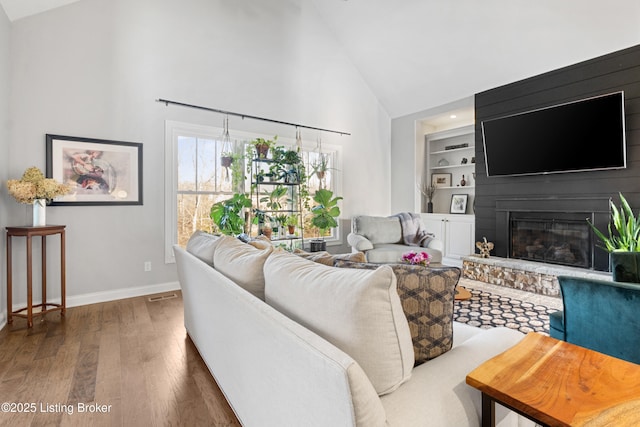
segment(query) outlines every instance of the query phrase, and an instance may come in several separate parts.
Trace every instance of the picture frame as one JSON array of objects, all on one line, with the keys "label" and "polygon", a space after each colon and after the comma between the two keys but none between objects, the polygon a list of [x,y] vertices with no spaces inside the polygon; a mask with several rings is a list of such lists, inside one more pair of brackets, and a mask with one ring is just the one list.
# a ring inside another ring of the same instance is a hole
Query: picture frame
[{"label": "picture frame", "polygon": [[468,194],[453,194],[451,199],[450,214],[465,214],[467,205],[468,198]]},{"label": "picture frame", "polygon": [[432,173],[431,178],[431,185],[436,188],[440,188],[451,187],[452,183],[452,173]]},{"label": "picture frame", "polygon": [[80,206],[99,205],[143,205],[142,171],[143,173],[142,143],[129,142],[69,136],[46,134],[46,176],[72,187],[68,194],[54,198],[50,204],[55,205]]}]

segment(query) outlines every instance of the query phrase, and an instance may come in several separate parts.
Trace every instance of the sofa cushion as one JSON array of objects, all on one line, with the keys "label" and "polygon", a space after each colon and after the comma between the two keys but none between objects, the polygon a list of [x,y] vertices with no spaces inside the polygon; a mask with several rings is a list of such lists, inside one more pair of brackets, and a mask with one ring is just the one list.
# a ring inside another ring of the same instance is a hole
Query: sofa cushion
[{"label": "sofa cushion", "polygon": [[244,243],[234,237],[226,236],[222,236],[219,240],[213,255],[214,265],[217,270],[243,288],[264,301],[264,291],[265,285],[263,269],[265,261],[273,250],[273,246],[269,246],[264,249],[258,249],[250,245]]},{"label": "sofa cushion", "polygon": [[[440,357],[416,367],[413,372],[412,378],[393,393],[381,397],[389,426],[415,427],[434,426],[481,426],[481,392],[464,383],[466,375],[485,361],[515,345],[525,336],[521,332],[501,327],[483,330],[475,327],[478,333]],[[506,410],[497,404],[495,418],[497,426],[535,426],[533,422],[517,417],[515,413]],[[460,326],[468,326],[457,324],[456,329]]]},{"label": "sofa cushion", "polygon": [[396,288],[396,279],[391,268],[384,266],[376,270],[339,269],[318,264],[283,251],[272,253],[264,264],[266,302],[281,312],[324,338],[355,359],[368,376],[376,391],[380,395],[391,392],[410,377],[414,362],[413,349],[409,329]]},{"label": "sofa cushion", "polygon": [[402,231],[399,219],[396,217],[391,218],[387,217],[365,216],[355,216],[352,221],[352,231],[357,234],[365,236],[372,244],[395,243],[403,243]]},{"label": "sofa cushion", "polygon": [[186,250],[193,255],[210,265],[213,266],[213,254],[216,246],[221,236],[219,235],[215,235],[199,230],[191,235],[186,245]]},{"label": "sofa cushion", "polygon": [[307,252],[300,249],[295,249],[294,254],[315,262],[329,266],[333,266],[335,261],[342,260],[356,262],[366,262],[366,258],[363,252],[357,252],[341,254],[331,254],[325,251],[315,252]]},{"label": "sofa cushion", "polygon": [[[397,279],[397,287],[403,309],[409,324],[415,355],[415,364],[418,365],[436,357],[451,349],[453,341],[453,320],[455,289],[460,276],[460,270],[455,267],[436,267],[436,268],[405,264],[394,264],[390,265]],[[379,265],[367,263],[356,263],[344,261],[336,261],[336,267],[343,267],[365,269],[377,269]]]}]

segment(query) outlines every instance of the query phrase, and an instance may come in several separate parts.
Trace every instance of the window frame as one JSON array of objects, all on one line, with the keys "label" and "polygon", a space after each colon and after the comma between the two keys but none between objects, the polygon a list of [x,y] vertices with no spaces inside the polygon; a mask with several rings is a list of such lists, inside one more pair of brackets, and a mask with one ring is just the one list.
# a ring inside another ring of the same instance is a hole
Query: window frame
[{"label": "window frame", "polygon": [[[219,140],[225,130],[221,127],[209,126],[170,120],[165,120],[165,176],[164,189],[165,201],[164,205],[165,213],[165,222],[164,226],[165,232],[165,264],[175,263],[175,258],[172,247],[177,243],[177,228],[178,164],[178,137],[188,137]],[[335,171],[331,174],[332,188],[336,195],[342,194],[341,173],[335,173],[341,170],[342,147],[323,143],[323,152],[332,154],[333,167]],[[256,138],[272,139],[274,135],[267,135],[254,132],[249,132],[230,129],[232,138],[241,141],[250,141]],[[340,222],[338,217],[338,226],[332,236],[325,237],[328,246],[341,245],[341,231]],[[296,141],[290,138],[278,136],[277,145],[294,146]],[[317,148],[315,144],[303,140],[302,151],[314,152]],[[311,238],[305,237],[304,242],[308,242]]]}]

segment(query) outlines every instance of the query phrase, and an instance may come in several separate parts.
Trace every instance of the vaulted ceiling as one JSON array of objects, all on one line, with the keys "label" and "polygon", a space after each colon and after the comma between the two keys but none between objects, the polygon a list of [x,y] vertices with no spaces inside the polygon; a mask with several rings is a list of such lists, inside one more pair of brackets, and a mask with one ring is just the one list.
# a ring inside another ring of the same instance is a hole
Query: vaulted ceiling
[{"label": "vaulted ceiling", "polygon": [[[363,77],[391,117],[397,117],[469,97],[475,93],[635,45],[640,43],[640,2],[636,0],[565,0],[561,2],[554,0],[455,0],[300,0],[312,2]],[[80,0],[0,0],[10,21]]]}]

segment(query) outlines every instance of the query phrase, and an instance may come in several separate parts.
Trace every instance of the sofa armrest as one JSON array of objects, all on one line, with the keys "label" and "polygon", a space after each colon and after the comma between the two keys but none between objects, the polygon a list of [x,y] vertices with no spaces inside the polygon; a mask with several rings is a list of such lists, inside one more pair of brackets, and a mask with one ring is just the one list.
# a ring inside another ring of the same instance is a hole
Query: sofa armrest
[{"label": "sofa armrest", "polygon": [[347,237],[347,241],[350,246],[355,250],[360,251],[364,251],[369,250],[374,248],[372,242],[365,237],[361,235],[353,233],[349,233]]},{"label": "sofa armrest", "polygon": [[444,244],[441,240],[437,239],[433,238],[435,239],[430,239],[430,240],[426,247],[436,250],[440,251],[440,252],[444,253]]}]

